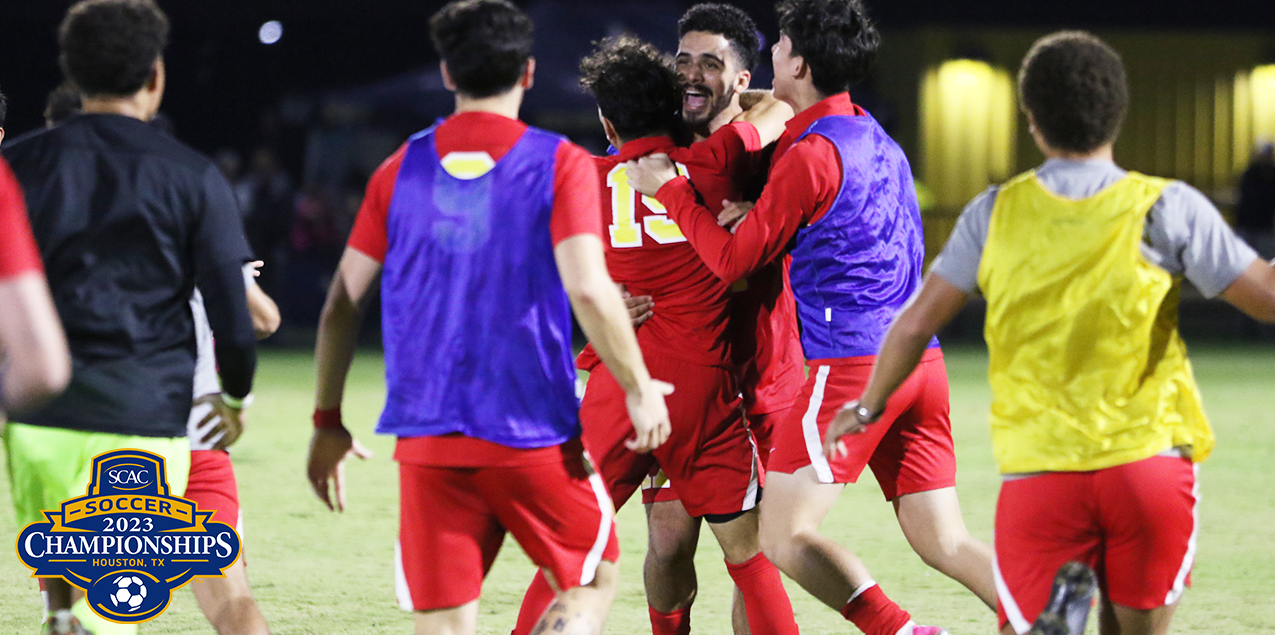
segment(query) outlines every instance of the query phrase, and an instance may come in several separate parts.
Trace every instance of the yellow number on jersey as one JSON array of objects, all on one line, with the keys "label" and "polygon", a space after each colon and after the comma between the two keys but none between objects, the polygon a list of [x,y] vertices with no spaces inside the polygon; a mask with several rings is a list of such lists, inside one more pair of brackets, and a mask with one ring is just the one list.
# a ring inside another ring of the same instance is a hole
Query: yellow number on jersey
[{"label": "yellow number on jersey", "polygon": [[[614,248],[629,248],[642,246],[642,233],[637,226],[636,217],[637,194],[628,183],[626,164],[619,164],[607,174],[607,186],[610,190],[613,215],[613,222],[609,227],[611,243]],[[675,222],[667,218],[667,210],[652,197],[642,196],[642,202],[654,215],[645,218],[643,224],[645,233],[660,244],[672,244],[686,241],[685,237]],[[679,175],[688,176],[688,169],[679,162],[676,166]]]}]

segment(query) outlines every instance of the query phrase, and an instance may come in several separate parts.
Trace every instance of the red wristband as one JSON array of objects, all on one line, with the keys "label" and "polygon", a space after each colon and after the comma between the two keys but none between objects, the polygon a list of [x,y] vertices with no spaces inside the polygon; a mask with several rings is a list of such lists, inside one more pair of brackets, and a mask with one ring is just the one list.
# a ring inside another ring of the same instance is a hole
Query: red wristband
[{"label": "red wristband", "polygon": [[341,412],[339,407],[325,410],[315,409],[313,416],[313,421],[315,429],[339,429],[344,427],[341,416]]}]

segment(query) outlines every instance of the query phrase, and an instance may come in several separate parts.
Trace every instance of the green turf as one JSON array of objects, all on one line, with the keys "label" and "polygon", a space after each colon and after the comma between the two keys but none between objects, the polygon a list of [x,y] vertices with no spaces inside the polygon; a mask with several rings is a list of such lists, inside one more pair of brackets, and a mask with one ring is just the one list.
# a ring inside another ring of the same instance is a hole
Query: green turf
[{"label": "green turf", "polygon": [[[393,440],[370,433],[384,396],[379,355],[361,354],[351,376],[344,413],[351,428],[378,455],[348,468],[349,508],[344,514],[329,513],[310,493],[303,474],[313,390],[311,355],[272,352],[263,355],[248,432],[233,450],[245,514],[248,570],[257,597],[276,634],[410,633],[412,619],[394,603],[392,557],[396,520],[396,476],[391,454]],[[1275,410],[1275,348],[1196,349],[1191,351],[1207,406],[1219,438],[1218,449],[1202,470],[1202,523],[1193,589],[1187,593],[1175,620],[1175,633],[1270,633],[1275,626]],[[922,622],[944,625],[956,635],[994,633],[993,615],[960,586],[926,567],[910,551],[871,477],[846,491],[823,531],[858,552],[887,592]],[[989,397],[985,379],[985,355],[971,348],[947,351],[959,469],[958,485],[967,522],[974,536],[990,541],[997,482],[985,425]],[[650,632],[639,570],[645,547],[645,525],[639,508],[630,504],[617,517],[623,548],[621,589],[609,623],[610,633]],[[503,635],[509,632],[532,567],[512,542],[499,557],[485,588],[479,632]],[[729,580],[710,532],[704,531],[698,559],[700,594],[694,609],[695,633],[729,634]],[[36,633],[39,609],[35,583],[12,552],[0,558],[0,633]],[[165,615],[142,626],[142,633],[211,633],[188,590],[181,589]],[[793,584],[788,585],[803,634],[855,632],[836,613],[820,606]],[[6,482],[0,482],[0,536],[17,537]]]}]

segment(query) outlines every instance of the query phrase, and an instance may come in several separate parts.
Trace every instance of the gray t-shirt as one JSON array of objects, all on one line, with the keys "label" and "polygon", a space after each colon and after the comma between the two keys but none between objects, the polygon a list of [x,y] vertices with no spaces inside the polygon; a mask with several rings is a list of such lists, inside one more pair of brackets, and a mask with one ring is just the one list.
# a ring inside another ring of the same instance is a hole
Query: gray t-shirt
[{"label": "gray t-shirt", "polygon": [[[1148,212],[1141,252],[1149,261],[1176,276],[1183,275],[1207,297],[1214,297],[1226,289],[1258,257],[1255,251],[1235,235],[1214,205],[1198,190],[1180,181],[1172,181]],[[965,207],[948,242],[930,270],[966,293],[976,293],[978,273],[999,186],[992,186],[974,199]],[[1126,171],[1107,160],[1076,161],[1050,158],[1035,173],[1048,190],[1062,197],[1076,200],[1090,197],[1125,177]]]}]

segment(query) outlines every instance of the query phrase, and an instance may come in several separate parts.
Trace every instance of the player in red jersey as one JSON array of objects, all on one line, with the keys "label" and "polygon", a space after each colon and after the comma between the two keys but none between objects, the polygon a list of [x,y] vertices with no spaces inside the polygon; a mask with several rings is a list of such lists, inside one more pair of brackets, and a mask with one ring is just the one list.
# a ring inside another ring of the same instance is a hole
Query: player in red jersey
[{"label": "player in red jersey", "polygon": [[[656,48],[631,38],[607,41],[581,64],[582,84],[596,96],[607,137],[619,150],[616,156],[595,158],[599,180],[604,186],[602,217],[607,226],[607,265],[614,278],[635,293],[652,295],[659,310],[638,329],[638,339],[654,378],[677,380],[678,391],[668,398],[673,432],[670,442],[648,455],[637,455],[623,446],[627,426],[623,395],[608,369],[599,363],[591,348],[582,352],[577,366],[592,371],[581,407],[585,446],[596,460],[613,499],[619,506],[635,493],[656,466],[662,467],[691,515],[707,519],[725,554],[728,569],[743,592],[756,633],[796,633],[791,607],[775,568],[761,554],[756,532],[761,471],[740,410],[739,390],[729,352],[728,323],[729,288],[709,271],[659,205],[638,196],[628,185],[624,163],[653,152],[670,152],[708,200],[718,202],[739,196],[734,184],[753,169],[765,135],[775,139],[785,117],[763,106],[753,111],[757,124],[742,122],[725,127],[705,141],[679,149],[672,138],[679,96],[675,77]],[[538,580],[529,591],[516,633],[526,632],[545,605],[547,587]],[[657,607],[651,606],[654,633],[679,632]],[[648,586],[660,583],[648,577]]]},{"label": "player in red jersey", "polygon": [[[756,441],[763,468],[768,464],[775,421],[782,420],[797,398],[805,380],[804,363],[798,338],[792,295],[783,282],[784,263],[775,261],[731,287],[729,336],[733,359],[741,374],[740,385],[750,430]],[[702,141],[741,115],[758,98],[769,93],[748,91],[752,72],[758,62],[760,44],[756,25],[744,11],[731,5],[706,3],[693,6],[678,20],[679,46],[675,65],[682,94],[681,113],[683,129],[696,141]],[[648,506],[649,537],[645,576],[660,583],[648,585],[648,601],[665,615],[666,622],[689,621],[689,610],[697,591],[693,562],[702,523],[688,514],[664,477],[649,482],[643,498],[655,504]],[[730,200],[755,199],[765,182],[767,148],[751,170],[738,170],[733,183],[738,195]],[[735,592],[732,619],[736,635],[749,632],[741,596]],[[723,215],[722,224],[734,219]]]},{"label": "player in red jersey", "polygon": [[388,395],[377,430],[398,436],[395,458],[400,464],[400,511],[396,587],[401,607],[414,611],[417,633],[475,633],[482,582],[509,532],[550,579],[558,597],[536,628],[583,635],[600,633],[615,593],[618,552],[611,503],[600,476],[590,469],[582,448],[571,344],[571,310],[622,387],[634,436],[625,443],[637,453],[658,448],[670,434],[664,398],[673,388],[650,378],[620,296],[605,267],[597,185],[587,153],[562,138],[519,122],[516,115],[534,74],[531,19],[507,0],[458,0],[447,5],[431,19],[431,38],[440,55],[443,81],[456,95],[456,114],[412,138],[374,174],[324,309],[316,350],[318,373],[315,422],[307,474],[318,496],[333,509],[344,508],[343,461],[350,455],[367,456],[340,422],[340,404],[360,322],[372,285],[380,281]]},{"label": "player in red jersey", "polygon": [[70,378],[71,364],[66,340],[45,279],[40,254],[31,231],[21,190],[7,164],[0,158],[0,305],[6,308],[0,312],[0,433],[3,429],[6,412],[10,410],[29,410],[63,390]]}]

